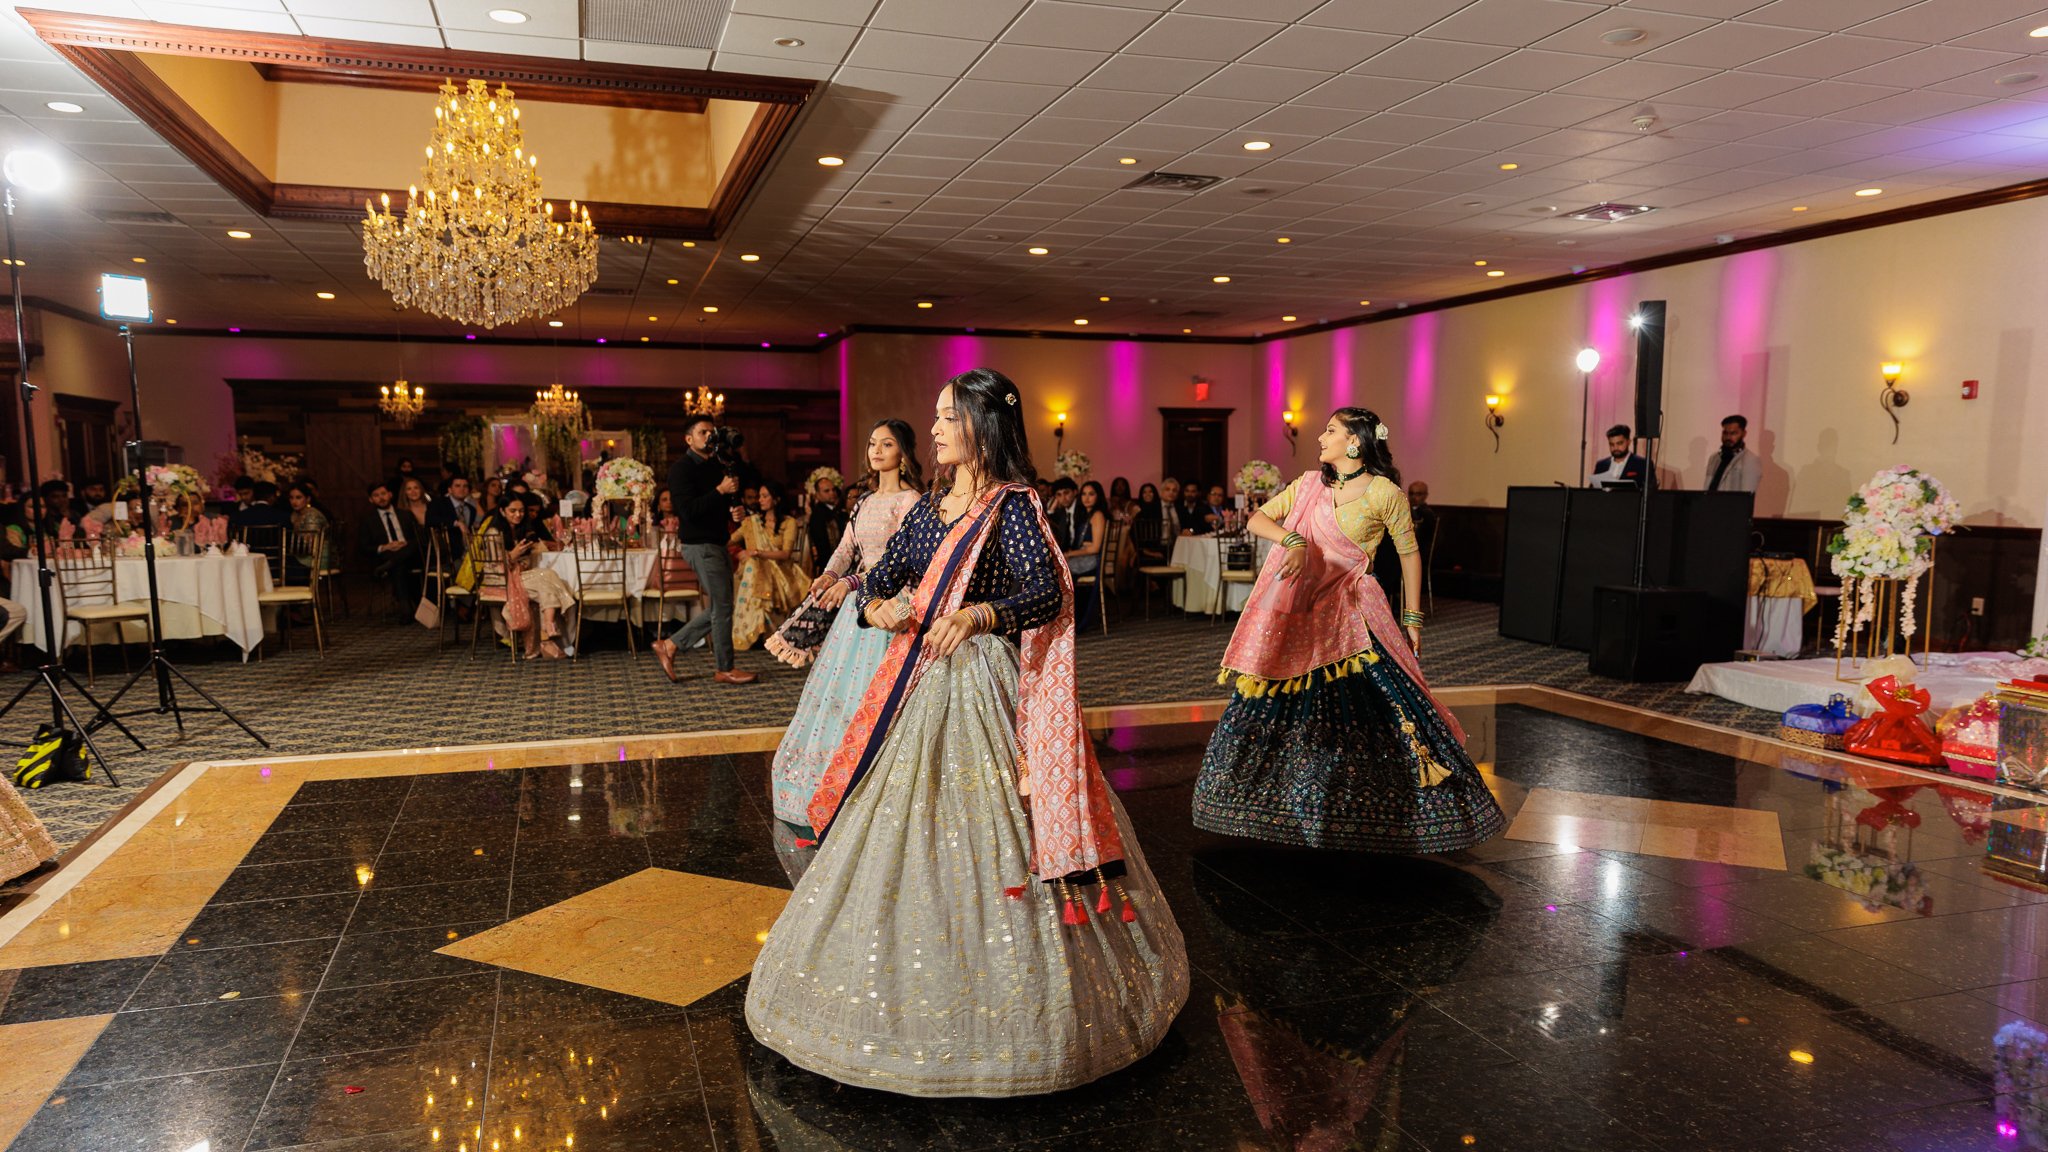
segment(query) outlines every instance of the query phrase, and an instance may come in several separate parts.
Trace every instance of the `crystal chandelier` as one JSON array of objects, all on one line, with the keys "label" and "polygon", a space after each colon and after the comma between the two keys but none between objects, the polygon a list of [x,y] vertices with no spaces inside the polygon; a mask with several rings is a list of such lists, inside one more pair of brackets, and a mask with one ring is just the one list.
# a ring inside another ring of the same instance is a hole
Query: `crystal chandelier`
[{"label": "crystal chandelier", "polygon": [[577,392],[565,390],[557,381],[549,389],[536,392],[536,399],[529,411],[529,415],[536,424],[579,427],[583,416],[584,408]]},{"label": "crystal chandelier", "polygon": [[567,221],[555,221],[553,205],[542,198],[536,157],[524,152],[519,110],[508,87],[491,92],[483,81],[471,78],[461,94],[450,80],[443,83],[421,188],[414,185],[402,213],[393,214],[388,193],[381,197],[382,210],[367,201],[364,229],[365,266],[401,306],[416,306],[432,314],[486,329],[565,308],[590,287],[597,275],[597,238],[587,209],[570,202]]},{"label": "crystal chandelier", "polygon": [[725,406],[725,398],[722,393],[714,393],[706,386],[701,383],[694,392],[688,391],[683,392],[683,408],[686,415],[691,417],[706,416],[714,419],[722,416]]},{"label": "crystal chandelier", "polygon": [[379,409],[401,429],[409,429],[424,409],[424,388],[419,386],[409,386],[407,381],[401,378],[392,385],[381,386],[380,392]]}]

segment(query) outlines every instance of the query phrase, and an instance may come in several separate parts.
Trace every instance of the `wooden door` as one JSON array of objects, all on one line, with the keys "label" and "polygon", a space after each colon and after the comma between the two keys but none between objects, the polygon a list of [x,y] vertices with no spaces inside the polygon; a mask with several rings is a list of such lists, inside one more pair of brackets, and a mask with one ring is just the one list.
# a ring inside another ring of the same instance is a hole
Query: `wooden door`
[{"label": "wooden door", "polygon": [[1184,484],[1197,483],[1204,488],[1220,484],[1229,491],[1232,477],[1227,465],[1228,424],[1232,409],[1190,409],[1161,407],[1165,439],[1162,448],[1163,476],[1172,476]]},{"label": "wooden door", "polygon": [[86,479],[96,479],[111,485],[120,471],[115,426],[118,402],[56,393],[54,405],[61,457],[61,475],[72,482],[75,492]]},{"label": "wooden door", "polygon": [[384,479],[380,463],[382,442],[377,416],[366,413],[310,413],[305,414],[307,472],[318,483],[324,504],[335,519],[333,552],[349,565],[357,554],[353,532],[366,515],[368,485]]}]

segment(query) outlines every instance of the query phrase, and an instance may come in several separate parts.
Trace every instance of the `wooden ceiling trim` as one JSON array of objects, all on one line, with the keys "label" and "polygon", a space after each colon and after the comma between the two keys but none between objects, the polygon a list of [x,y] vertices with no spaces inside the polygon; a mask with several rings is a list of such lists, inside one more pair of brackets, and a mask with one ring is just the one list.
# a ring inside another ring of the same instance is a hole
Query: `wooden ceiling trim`
[{"label": "wooden ceiling trim", "polygon": [[[526,79],[516,91],[519,100],[529,102],[575,104],[701,114],[708,102],[702,95],[665,93],[638,93],[615,88],[580,87]],[[453,72],[419,73],[394,73],[353,68],[324,68],[265,63],[255,65],[259,74],[272,83],[314,84],[427,93],[437,93],[443,80],[459,75]]]},{"label": "wooden ceiling trim", "polygon": [[[608,236],[704,240],[716,239],[711,209],[595,201],[585,203],[600,234]],[[381,195],[390,195],[395,209],[402,208],[406,197],[403,189],[370,189],[285,183],[272,184],[267,215],[277,218],[358,223],[364,218],[365,201],[377,201]],[[566,204],[562,204],[559,218],[566,219]]]}]

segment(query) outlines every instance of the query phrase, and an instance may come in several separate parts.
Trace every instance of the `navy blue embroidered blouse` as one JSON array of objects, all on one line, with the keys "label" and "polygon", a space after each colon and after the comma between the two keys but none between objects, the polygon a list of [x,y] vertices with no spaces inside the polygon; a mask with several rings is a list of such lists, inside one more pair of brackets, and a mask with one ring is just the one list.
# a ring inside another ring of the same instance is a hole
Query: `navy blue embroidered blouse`
[{"label": "navy blue embroidered blouse", "polygon": [[[1051,622],[1058,614],[1063,594],[1054,564],[1064,567],[1064,560],[1046,545],[1042,518],[1028,498],[1013,492],[1002,499],[993,536],[984,546],[967,588],[964,604],[988,603],[996,610],[1001,634],[1010,635]],[[869,627],[865,612],[871,603],[893,597],[906,587],[914,589],[936,556],[950,528],[938,515],[936,493],[920,500],[905,516],[900,528],[890,540],[884,556],[863,579],[859,595],[860,625]]]}]

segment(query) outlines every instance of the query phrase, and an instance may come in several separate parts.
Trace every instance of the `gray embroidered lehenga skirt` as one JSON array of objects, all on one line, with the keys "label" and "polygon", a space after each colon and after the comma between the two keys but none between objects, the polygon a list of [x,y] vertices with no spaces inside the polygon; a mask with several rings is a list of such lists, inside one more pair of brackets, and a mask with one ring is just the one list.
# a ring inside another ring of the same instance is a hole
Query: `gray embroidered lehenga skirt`
[{"label": "gray embroidered lehenga skirt", "polygon": [[[1133,922],[1092,910],[1079,925],[1064,924],[1052,889],[1029,878],[1029,816],[1016,787],[1017,650],[1005,639],[983,636],[933,665],[901,708],[869,772],[855,785],[757,959],[746,999],[746,1018],[755,1038],[799,1066],[846,1083],[917,1096],[1008,1096],[1050,1092],[1082,1084],[1133,1063],[1159,1044],[1188,995],[1189,971],[1182,937],[1118,803],[1115,811],[1127,853],[1122,883],[1137,915]],[[1022,886],[1021,900],[1004,892]]]}]

